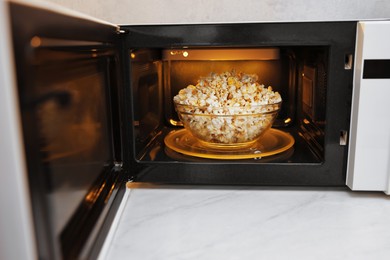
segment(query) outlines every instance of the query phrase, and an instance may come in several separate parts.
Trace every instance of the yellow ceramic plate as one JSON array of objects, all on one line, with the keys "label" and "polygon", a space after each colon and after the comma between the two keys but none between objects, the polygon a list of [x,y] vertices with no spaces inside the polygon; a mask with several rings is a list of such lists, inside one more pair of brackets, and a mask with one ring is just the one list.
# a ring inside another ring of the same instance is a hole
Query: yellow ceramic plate
[{"label": "yellow ceramic plate", "polygon": [[278,154],[288,150],[294,145],[294,138],[289,134],[282,131],[271,128],[256,142],[251,146],[238,150],[215,149],[208,147],[202,146],[191,133],[184,129],[171,131],[164,139],[165,145],[169,148],[177,152],[187,155],[204,158],[215,159],[224,159],[228,160],[235,159],[244,159],[259,158]]}]

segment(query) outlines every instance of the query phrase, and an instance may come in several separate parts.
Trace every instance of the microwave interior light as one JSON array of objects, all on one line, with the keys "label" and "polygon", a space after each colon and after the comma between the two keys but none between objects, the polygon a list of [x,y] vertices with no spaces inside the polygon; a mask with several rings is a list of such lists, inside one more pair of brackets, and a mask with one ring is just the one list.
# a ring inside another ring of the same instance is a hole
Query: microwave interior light
[{"label": "microwave interior light", "polygon": [[35,37],[31,38],[30,43],[31,47],[34,47],[35,48],[40,46],[41,44],[41,38],[37,36],[33,36]]},{"label": "microwave interior light", "polygon": [[279,48],[231,48],[209,49],[191,49],[187,48],[185,49],[172,49],[164,50],[162,56],[164,60],[171,60],[183,61],[187,60],[196,61],[225,60],[233,61],[236,60],[275,60],[279,59],[280,55]]}]

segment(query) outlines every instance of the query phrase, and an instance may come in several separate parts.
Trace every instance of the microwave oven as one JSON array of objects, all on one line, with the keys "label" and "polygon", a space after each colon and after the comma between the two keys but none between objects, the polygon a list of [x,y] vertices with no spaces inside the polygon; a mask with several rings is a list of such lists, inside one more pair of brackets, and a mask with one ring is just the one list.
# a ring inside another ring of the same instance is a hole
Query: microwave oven
[{"label": "microwave oven", "polygon": [[[119,26],[71,12],[13,1],[3,1],[0,9],[2,20],[1,68],[2,93],[0,97],[2,121],[2,172],[7,174],[4,192],[8,191],[15,201],[8,215],[9,228],[18,228],[9,239],[25,246],[25,253],[44,259],[94,258],[98,253],[123,196],[126,182],[139,182],[202,185],[343,186],[354,190],[369,190],[390,193],[390,122],[387,117],[390,77],[390,21],[281,22],[276,23],[203,24],[149,25]],[[233,71],[256,74],[260,82],[269,85],[282,96],[283,102],[273,126],[254,149],[215,149],[197,144],[197,140],[177,135],[186,133],[174,107],[173,97],[183,88],[213,74]],[[11,212],[24,216],[12,218]]]}]

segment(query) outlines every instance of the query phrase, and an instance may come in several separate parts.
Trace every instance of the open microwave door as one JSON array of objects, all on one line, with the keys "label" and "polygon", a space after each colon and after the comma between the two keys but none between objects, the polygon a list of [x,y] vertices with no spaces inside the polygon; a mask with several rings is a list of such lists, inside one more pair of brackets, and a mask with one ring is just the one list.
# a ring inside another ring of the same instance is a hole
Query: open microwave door
[{"label": "open microwave door", "polygon": [[368,22],[359,22],[357,32],[356,59],[352,108],[349,153],[347,175],[347,185],[353,190],[360,190],[383,191],[390,195],[390,125],[389,114],[390,104],[389,100],[390,94],[390,21],[370,21]]},{"label": "open microwave door", "polygon": [[122,157],[119,102],[121,79],[119,70],[120,58],[118,47],[119,38],[117,26],[75,14],[42,6],[38,7],[11,1],[9,6],[22,128],[36,240],[40,259],[77,259],[93,258],[97,254],[124,192],[126,178],[122,165]]}]

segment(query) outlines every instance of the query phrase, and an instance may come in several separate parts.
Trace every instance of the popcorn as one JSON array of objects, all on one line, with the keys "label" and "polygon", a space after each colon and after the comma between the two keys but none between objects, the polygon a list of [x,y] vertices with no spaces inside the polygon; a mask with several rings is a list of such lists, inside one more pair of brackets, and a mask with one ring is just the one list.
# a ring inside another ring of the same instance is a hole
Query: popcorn
[{"label": "popcorn", "polygon": [[267,87],[256,82],[259,78],[255,75],[240,73],[232,72],[224,72],[220,74],[211,73],[209,77],[201,78],[196,85],[190,85],[183,89],[181,89],[174,99],[178,113],[185,127],[189,129],[195,136],[206,142],[222,144],[232,144],[249,142],[257,139],[264,131],[270,127],[280,108],[282,99],[279,93],[273,91],[271,86]]},{"label": "popcorn", "polygon": [[200,79],[196,85],[190,85],[183,89],[174,97],[174,101],[179,104],[205,107],[203,106],[216,107],[230,107],[239,106],[250,107],[278,103],[282,101],[280,94],[273,91],[271,85],[267,88],[256,82],[258,78],[257,75],[252,75],[241,73],[237,73],[233,72],[224,72],[220,74],[211,73],[209,77]]}]

